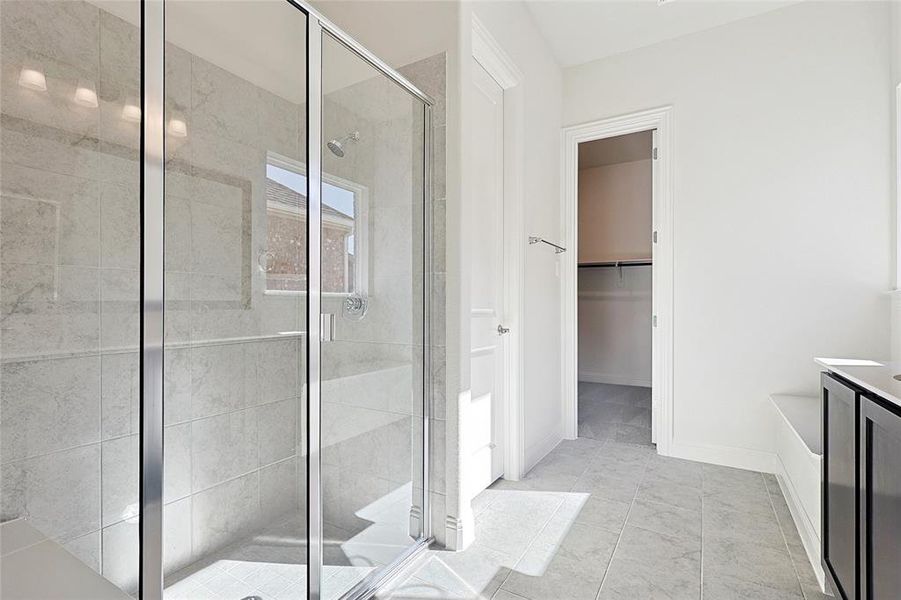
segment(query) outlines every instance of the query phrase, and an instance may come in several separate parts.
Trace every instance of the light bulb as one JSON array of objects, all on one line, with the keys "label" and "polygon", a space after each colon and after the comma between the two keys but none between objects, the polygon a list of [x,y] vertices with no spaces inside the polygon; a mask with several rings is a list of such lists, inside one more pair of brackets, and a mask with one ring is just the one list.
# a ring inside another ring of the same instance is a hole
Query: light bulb
[{"label": "light bulb", "polygon": [[168,124],[167,131],[171,136],[183,138],[187,136],[187,128],[185,120],[173,117],[169,120]]},{"label": "light bulb", "polygon": [[41,70],[36,68],[22,67],[18,80],[19,85],[25,88],[37,91],[47,91],[46,79],[44,74]]},{"label": "light bulb", "polygon": [[78,82],[74,97],[74,101],[78,104],[90,108],[98,108],[98,100],[95,88],[93,82],[89,80],[83,79]]}]

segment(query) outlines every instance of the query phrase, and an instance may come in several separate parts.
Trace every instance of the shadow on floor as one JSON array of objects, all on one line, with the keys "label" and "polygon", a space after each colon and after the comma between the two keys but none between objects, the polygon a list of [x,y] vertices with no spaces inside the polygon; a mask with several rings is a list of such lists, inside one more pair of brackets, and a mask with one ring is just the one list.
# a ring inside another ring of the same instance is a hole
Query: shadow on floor
[{"label": "shadow on floor", "polygon": [[431,551],[414,569],[411,575],[379,596],[396,600],[432,598],[514,600],[591,600],[698,599],[711,600],[822,600],[816,580],[774,476],[658,456],[653,446],[581,438],[563,442],[519,482],[500,480],[473,500],[476,541],[463,552]]}]

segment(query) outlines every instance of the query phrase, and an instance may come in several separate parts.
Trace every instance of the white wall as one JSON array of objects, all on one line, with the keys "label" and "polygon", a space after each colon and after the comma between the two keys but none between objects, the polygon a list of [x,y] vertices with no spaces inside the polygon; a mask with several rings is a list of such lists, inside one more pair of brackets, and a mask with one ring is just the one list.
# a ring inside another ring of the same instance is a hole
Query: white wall
[{"label": "white wall", "polygon": [[[649,259],[652,255],[652,160],[647,159],[579,169],[578,176],[578,263],[624,260]],[[646,155],[650,157],[650,145]]]},{"label": "white wall", "polygon": [[892,296],[893,301],[892,316],[892,360],[901,362],[901,290],[901,228],[901,217],[899,217],[899,204],[901,204],[901,2],[893,2],[892,7],[892,29],[893,43],[892,50],[893,72],[893,83],[895,87],[895,112],[894,116],[895,130],[895,143],[894,164],[896,173],[895,182],[895,206],[894,217],[896,225],[894,242],[895,250],[895,290]]},{"label": "white wall", "polygon": [[[545,245],[526,246],[526,237],[531,234],[558,241],[562,235],[560,204],[560,137],[562,102],[562,73],[527,9],[519,2],[476,2],[463,5],[474,13],[523,74],[522,90],[524,127],[521,151],[524,230],[521,234],[524,247],[523,284],[524,305],[521,326],[524,348],[522,381],[524,466],[527,471],[562,439],[562,403],[560,399],[561,376],[559,318],[561,306],[558,256]],[[462,62],[462,82],[469,82],[468,62]],[[466,192],[467,176],[463,171],[463,198],[469,197]],[[463,148],[471,142],[464,127]]]},{"label": "white wall", "polygon": [[651,281],[651,267],[628,267],[622,269],[622,278],[616,268],[578,269],[578,381],[651,387],[652,332],[651,325],[652,310]]},{"label": "white wall", "polygon": [[[605,268],[578,268],[578,377],[580,381],[651,387],[652,329],[652,271],[650,267],[628,267],[623,269]],[[647,259],[651,257],[652,207],[652,160],[638,160],[580,169],[578,175],[578,263],[603,262],[621,260]],[[648,138],[644,150],[645,156],[650,156],[651,142]]]},{"label": "white wall", "polygon": [[575,124],[667,104],[673,105],[675,118],[675,327],[674,441],[677,452],[698,457],[724,456],[729,447],[733,463],[764,466],[772,448],[767,395],[776,392],[817,392],[817,369],[812,362],[814,355],[884,357],[889,353],[889,289],[892,284],[892,221],[890,21],[887,3],[805,3],[564,71],[564,123]]}]

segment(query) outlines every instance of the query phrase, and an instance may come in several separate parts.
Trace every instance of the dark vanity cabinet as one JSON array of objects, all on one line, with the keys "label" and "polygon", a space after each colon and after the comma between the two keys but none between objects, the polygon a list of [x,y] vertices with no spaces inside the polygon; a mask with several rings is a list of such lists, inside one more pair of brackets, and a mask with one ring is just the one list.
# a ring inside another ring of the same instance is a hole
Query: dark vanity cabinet
[{"label": "dark vanity cabinet", "polygon": [[824,373],[822,377],[823,407],[823,441],[822,554],[823,566],[836,597],[852,600],[901,600],[901,408],[832,374]]},{"label": "dark vanity cabinet", "polygon": [[860,513],[861,543],[860,547],[861,567],[859,589],[861,599],[901,599],[901,409],[878,398],[871,399],[865,396],[861,406],[860,435]]},{"label": "dark vanity cabinet", "polygon": [[836,594],[849,600],[856,597],[858,566],[858,471],[859,393],[825,372],[822,376],[823,398],[823,479],[822,534],[824,570],[831,578],[832,588]]}]

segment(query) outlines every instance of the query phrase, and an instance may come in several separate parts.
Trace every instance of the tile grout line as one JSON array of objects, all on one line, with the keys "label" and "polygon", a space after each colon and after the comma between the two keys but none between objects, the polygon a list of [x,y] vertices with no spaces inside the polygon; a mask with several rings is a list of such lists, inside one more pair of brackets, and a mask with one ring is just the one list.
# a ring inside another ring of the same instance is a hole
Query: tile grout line
[{"label": "tile grout line", "polygon": [[[548,520],[530,541],[522,553],[518,556],[513,565],[508,571],[501,583],[492,595],[492,598],[497,595],[514,571],[517,565],[532,547],[535,541],[545,529],[553,518],[559,511],[565,502],[564,498],[553,512]],[[570,487],[568,491],[563,493],[571,493],[581,478],[588,470],[588,466],[586,466]],[[504,590],[508,592],[509,590]]]},{"label": "tile grout line", "polygon": [[[595,596],[595,600],[600,600],[600,596],[602,592],[603,587],[606,582],[617,551],[621,541],[639,491],[642,484],[647,473],[647,466],[650,460],[650,457],[645,464],[638,486],[636,488],[628,510],[625,517],[616,543],[608,561],[605,570],[604,576],[601,581],[599,588]],[[607,445],[608,440],[603,446]]]},{"label": "tile grout line", "polygon": [[768,501],[775,517],[787,552],[801,592],[801,598],[807,599],[807,595],[801,582],[800,575],[794,558],[789,547],[786,534],[781,520],[773,502],[772,492],[765,476],[761,474],[767,494]]},{"label": "tile grout line", "polygon": [[[545,529],[552,519],[559,511],[565,502],[565,500],[563,500],[542,528],[530,541],[523,553],[517,558],[513,566],[506,575],[498,588],[492,596],[493,598],[499,590],[503,589],[503,586],[507,581],[514,571],[516,565],[527,553],[529,549],[531,549],[535,541]],[[570,487],[568,491],[561,493],[571,493],[581,479],[589,470],[592,459],[589,459],[585,467],[580,474],[576,478]],[[605,446],[608,440],[604,440],[601,444],[600,451]],[[508,592],[510,590],[503,590]]]},{"label": "tile grout line", "polygon": [[700,529],[699,584],[699,599],[704,600],[704,549],[705,545],[704,524],[704,500],[705,496],[704,492],[705,486],[705,477],[703,464],[701,468],[700,513]]}]

